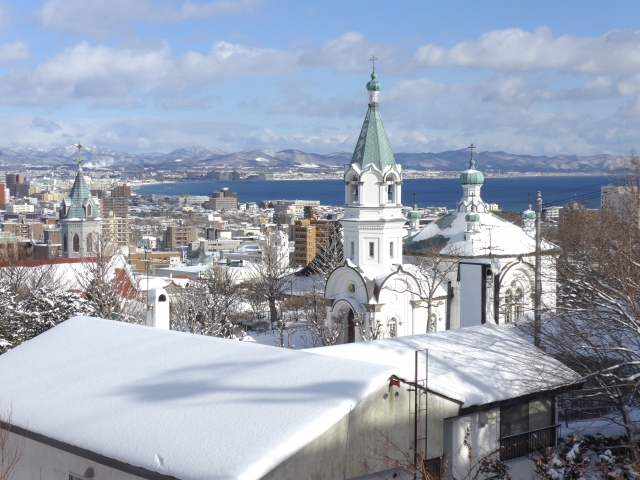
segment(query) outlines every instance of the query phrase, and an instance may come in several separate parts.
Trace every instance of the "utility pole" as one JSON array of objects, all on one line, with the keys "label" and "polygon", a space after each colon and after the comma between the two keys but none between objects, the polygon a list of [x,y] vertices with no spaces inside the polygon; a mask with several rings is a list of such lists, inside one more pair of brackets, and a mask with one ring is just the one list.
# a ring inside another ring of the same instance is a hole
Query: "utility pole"
[{"label": "utility pole", "polygon": [[540,347],[541,339],[541,306],[542,292],[541,269],[541,229],[542,207],[542,199],[541,192],[537,191],[536,202],[537,206],[536,211],[536,221],[535,254],[535,282],[534,305],[534,344],[536,347]]}]

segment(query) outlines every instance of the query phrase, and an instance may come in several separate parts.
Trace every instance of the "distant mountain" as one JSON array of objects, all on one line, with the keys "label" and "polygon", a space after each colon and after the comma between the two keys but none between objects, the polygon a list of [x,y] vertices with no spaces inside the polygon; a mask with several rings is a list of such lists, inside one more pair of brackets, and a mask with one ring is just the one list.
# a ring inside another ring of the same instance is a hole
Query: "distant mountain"
[{"label": "distant mountain", "polygon": [[[171,169],[181,166],[193,167],[230,168],[246,167],[250,168],[271,167],[289,168],[298,167],[312,168],[344,165],[351,160],[351,152],[340,152],[329,154],[315,154],[292,149],[276,152],[265,150],[257,150],[228,153],[218,149],[202,146],[195,146],[178,149],[166,154],[158,153],[131,154],[101,147],[84,147],[82,153],[86,167],[153,167]],[[551,157],[541,156],[518,155],[500,151],[496,152],[478,152],[474,154],[477,168],[483,171],[542,172],[591,173],[608,171],[619,164],[620,156],[603,154],[590,156],[560,155]],[[10,148],[0,148],[0,166],[45,166],[73,165],[78,149],[72,145],[47,149],[39,149],[18,147]],[[395,159],[406,169],[457,171],[467,168],[469,155],[466,149],[436,153],[395,153]]]}]

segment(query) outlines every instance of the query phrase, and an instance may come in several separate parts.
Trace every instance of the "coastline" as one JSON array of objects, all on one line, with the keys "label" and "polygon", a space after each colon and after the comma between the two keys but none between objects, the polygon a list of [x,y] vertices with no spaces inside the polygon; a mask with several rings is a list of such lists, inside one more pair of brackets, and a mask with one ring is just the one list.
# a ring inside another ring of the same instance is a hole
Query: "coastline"
[{"label": "coastline", "polygon": [[[496,174],[484,172],[485,179],[494,179],[519,178],[523,176],[530,177],[602,177],[612,176],[611,172],[590,172],[586,173],[572,172],[508,172]],[[257,181],[220,181],[198,178],[183,178],[179,179],[165,180],[161,182],[156,181],[147,183],[131,184],[131,187],[134,192],[137,188],[147,187],[155,185],[176,185],[190,182],[213,183],[218,183],[231,185],[238,184],[253,183]],[[424,172],[408,170],[403,173],[405,180],[410,179],[429,179],[433,180],[446,179],[454,179],[459,177],[460,172],[452,172],[442,173],[435,175]],[[342,179],[342,175],[334,176],[313,176],[269,178],[258,182],[276,182],[299,181],[334,181]]]}]

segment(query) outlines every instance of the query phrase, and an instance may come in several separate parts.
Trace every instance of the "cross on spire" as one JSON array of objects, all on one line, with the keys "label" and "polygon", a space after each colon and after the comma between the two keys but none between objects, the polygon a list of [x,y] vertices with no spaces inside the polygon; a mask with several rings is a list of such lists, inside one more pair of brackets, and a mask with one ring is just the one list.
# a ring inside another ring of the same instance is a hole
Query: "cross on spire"
[{"label": "cross on spire", "polygon": [[379,59],[375,57],[375,56],[374,54],[370,60],[371,61],[372,61],[373,68],[373,72],[375,72],[375,61]]},{"label": "cross on spire", "polygon": [[76,160],[79,165],[81,165],[82,161],[81,153],[81,149],[83,148],[81,144],[79,143],[75,145],[78,150],[78,159]]},{"label": "cross on spire", "polygon": [[468,147],[467,147],[470,151],[470,169],[475,169],[475,162],[473,158],[473,149],[477,148],[473,143]]}]

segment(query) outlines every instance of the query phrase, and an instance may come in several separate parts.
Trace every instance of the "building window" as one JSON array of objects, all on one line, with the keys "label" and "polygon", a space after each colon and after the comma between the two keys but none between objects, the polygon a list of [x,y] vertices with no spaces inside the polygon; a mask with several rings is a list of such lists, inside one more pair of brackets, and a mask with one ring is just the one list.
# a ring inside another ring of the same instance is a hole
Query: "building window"
[{"label": "building window", "polygon": [[393,317],[389,322],[388,326],[389,336],[390,338],[394,338],[397,337],[397,327],[398,323],[397,318]]},{"label": "building window", "polygon": [[80,239],[78,234],[75,234],[73,238],[73,252],[77,252],[76,253],[80,251]]},{"label": "building window", "polygon": [[502,461],[525,457],[531,452],[555,446],[557,441],[557,425],[555,425],[555,408],[551,398],[544,398],[500,408],[500,457]]},{"label": "building window", "polygon": [[390,242],[390,247],[389,256],[392,260],[394,257],[394,242]]},{"label": "building window", "polygon": [[372,259],[374,258],[375,251],[375,247],[374,242],[369,242],[369,258]]},{"label": "building window", "polygon": [[350,244],[350,258],[353,259],[355,254],[355,246],[353,241],[351,241]]},{"label": "building window", "polygon": [[356,203],[358,202],[359,191],[359,187],[356,183],[353,187],[353,202]]},{"label": "building window", "polygon": [[91,252],[93,251],[92,238],[92,234],[89,234],[86,239],[86,248],[87,252]]},{"label": "building window", "polygon": [[86,215],[87,217],[91,217],[92,215],[92,209],[91,204],[88,204],[86,208]]},{"label": "building window", "polygon": [[513,282],[510,288],[505,292],[504,307],[503,307],[505,323],[509,324],[518,320],[524,313],[524,297],[522,289],[514,282]]},{"label": "building window", "polygon": [[394,198],[394,187],[392,183],[389,183],[387,187],[387,199],[388,203],[392,203]]},{"label": "building window", "polygon": [[63,237],[63,247],[65,254],[68,250],[67,237],[66,233]]}]

